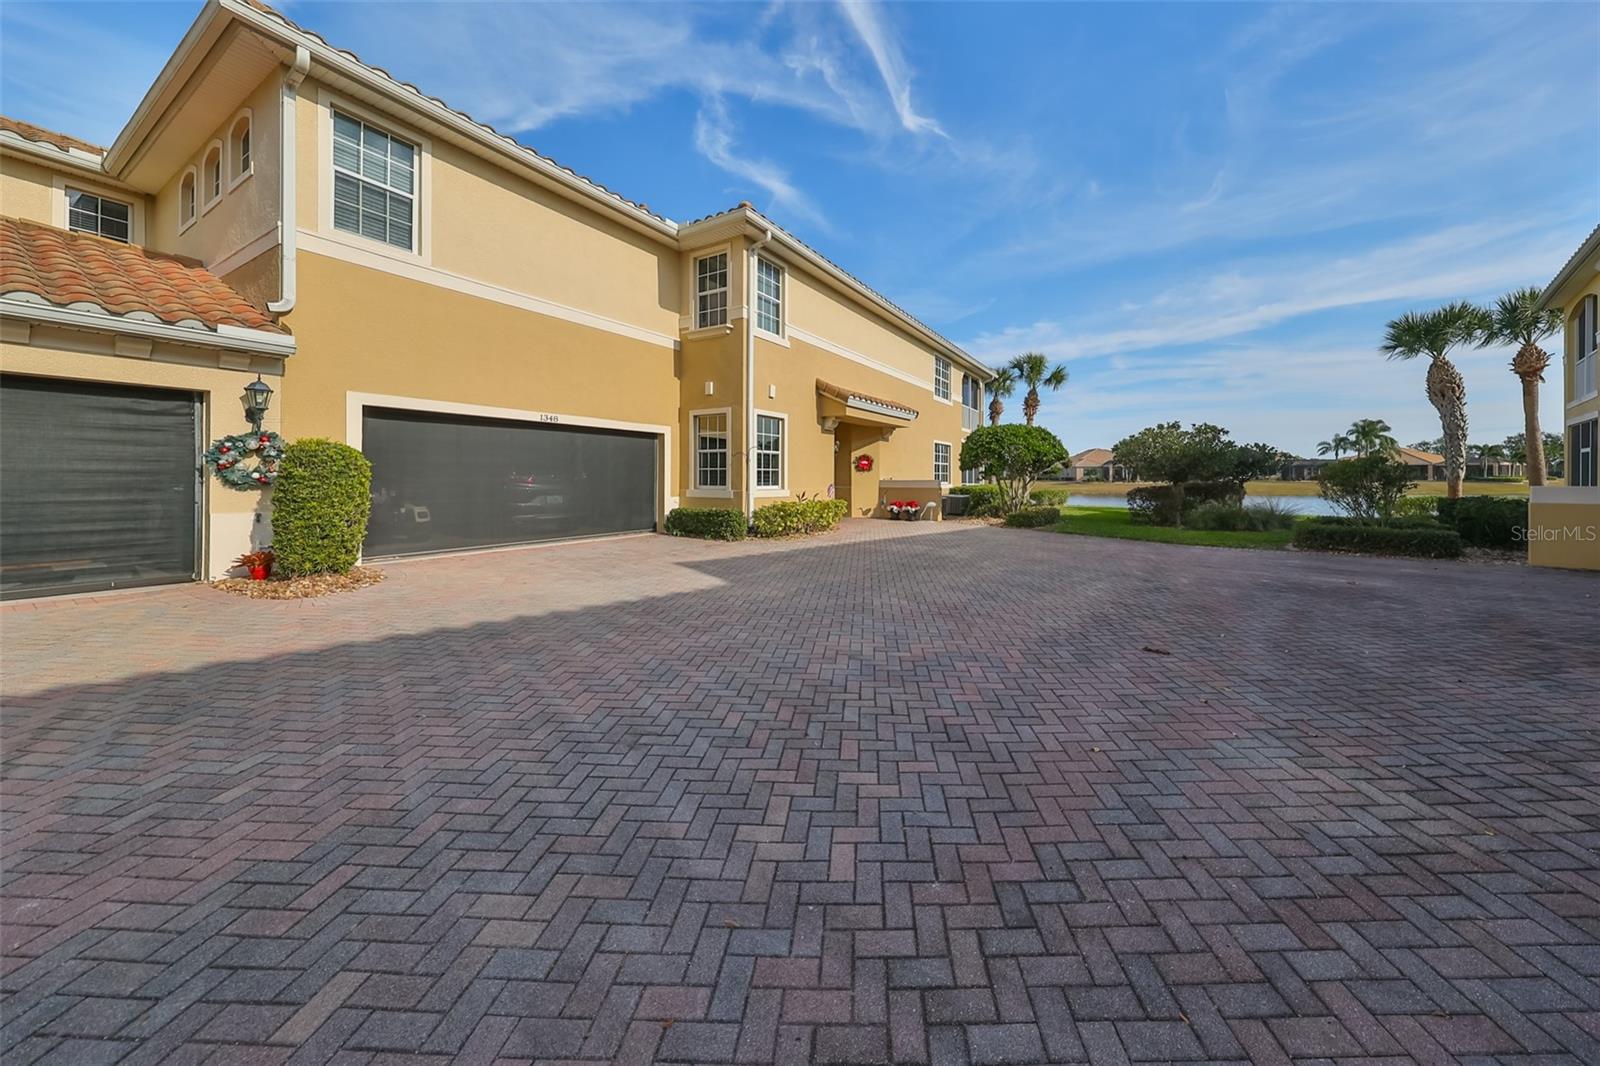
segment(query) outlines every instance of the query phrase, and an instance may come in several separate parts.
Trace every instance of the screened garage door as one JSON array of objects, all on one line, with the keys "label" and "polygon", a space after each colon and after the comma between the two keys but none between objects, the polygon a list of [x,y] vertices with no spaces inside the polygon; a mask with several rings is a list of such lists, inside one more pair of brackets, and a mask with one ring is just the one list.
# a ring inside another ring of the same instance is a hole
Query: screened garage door
[{"label": "screened garage door", "polygon": [[368,407],[363,417],[363,451],[373,464],[373,505],[364,554],[377,557],[523,543],[581,536],[652,530],[656,521],[658,451],[656,436],[540,423],[477,419]]},{"label": "screened garage door", "polygon": [[193,393],[5,375],[0,378],[0,596],[9,597],[99,590],[191,580],[196,576],[199,445],[197,437],[198,400]]}]

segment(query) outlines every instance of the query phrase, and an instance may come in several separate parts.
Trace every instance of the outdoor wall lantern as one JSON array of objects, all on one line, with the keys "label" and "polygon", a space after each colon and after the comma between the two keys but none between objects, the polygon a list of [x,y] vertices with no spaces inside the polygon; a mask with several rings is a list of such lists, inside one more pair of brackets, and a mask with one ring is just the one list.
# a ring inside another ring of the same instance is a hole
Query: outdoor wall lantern
[{"label": "outdoor wall lantern", "polygon": [[269,408],[273,391],[271,387],[264,382],[258,373],[257,379],[246,386],[242,398],[246,416],[254,429],[259,433],[265,415]]}]

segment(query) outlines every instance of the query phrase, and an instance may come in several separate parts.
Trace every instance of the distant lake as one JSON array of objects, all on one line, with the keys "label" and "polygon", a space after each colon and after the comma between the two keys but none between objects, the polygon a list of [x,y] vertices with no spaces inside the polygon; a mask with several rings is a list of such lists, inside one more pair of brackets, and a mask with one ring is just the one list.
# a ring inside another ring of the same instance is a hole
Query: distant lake
[{"label": "distant lake", "polygon": [[[1330,503],[1317,496],[1254,496],[1246,495],[1245,504],[1265,499],[1273,499],[1300,515],[1335,515],[1339,513]],[[1127,508],[1126,496],[1070,493],[1066,502],[1070,506]]]}]

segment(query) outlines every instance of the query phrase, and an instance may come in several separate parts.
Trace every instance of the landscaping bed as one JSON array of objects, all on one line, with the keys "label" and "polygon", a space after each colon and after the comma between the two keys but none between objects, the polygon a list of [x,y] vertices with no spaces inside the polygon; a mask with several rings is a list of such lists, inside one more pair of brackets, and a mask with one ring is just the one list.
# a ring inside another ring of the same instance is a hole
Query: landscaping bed
[{"label": "landscaping bed", "polygon": [[1208,530],[1153,525],[1134,521],[1129,512],[1117,508],[1061,507],[1061,519],[1050,529],[1060,533],[1175,544],[1274,550],[1281,550],[1288,546],[1293,535],[1291,530],[1246,531]]},{"label": "landscaping bed", "polygon": [[270,578],[263,580],[244,578],[226,578],[209,582],[212,588],[250,598],[288,600],[320,597],[374,585],[384,580],[386,572],[376,567],[355,567],[344,573],[322,573],[296,577]]}]

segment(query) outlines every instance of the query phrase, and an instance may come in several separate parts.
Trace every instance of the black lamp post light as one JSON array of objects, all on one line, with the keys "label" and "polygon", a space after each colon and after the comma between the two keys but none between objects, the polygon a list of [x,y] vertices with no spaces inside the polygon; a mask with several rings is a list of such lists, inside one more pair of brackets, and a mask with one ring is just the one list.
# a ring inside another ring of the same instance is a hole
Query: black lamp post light
[{"label": "black lamp post light", "polygon": [[265,415],[269,408],[273,391],[271,387],[264,382],[258,373],[257,379],[246,386],[242,398],[246,416],[255,431],[259,432]]}]

